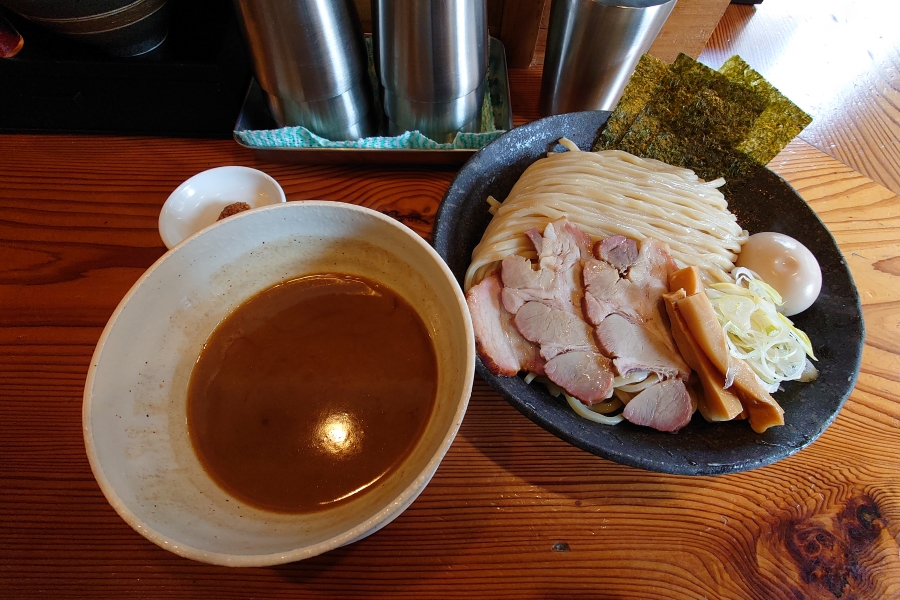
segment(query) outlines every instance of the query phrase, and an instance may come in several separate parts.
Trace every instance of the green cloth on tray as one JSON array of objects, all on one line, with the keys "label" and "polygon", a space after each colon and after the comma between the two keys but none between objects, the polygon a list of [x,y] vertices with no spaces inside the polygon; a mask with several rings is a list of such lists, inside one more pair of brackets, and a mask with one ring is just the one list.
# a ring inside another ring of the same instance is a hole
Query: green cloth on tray
[{"label": "green cloth on tray", "polygon": [[409,132],[393,137],[370,137],[352,141],[331,141],[317,135],[305,128],[297,126],[271,130],[251,130],[234,132],[247,146],[266,148],[346,148],[379,149],[479,149],[503,134],[505,131],[495,131],[484,133],[458,133],[452,143],[438,143],[417,131]]},{"label": "green cloth on tray", "polygon": [[376,149],[479,149],[503,134],[505,131],[494,131],[481,133],[458,133],[452,143],[438,143],[417,131],[409,132],[393,137],[370,137],[352,141],[331,141],[317,135],[303,127],[296,126],[270,130],[248,130],[235,132],[242,142],[248,146],[264,148],[353,148]]},{"label": "green cloth on tray", "polygon": [[449,143],[439,143],[427,137],[418,131],[406,132],[401,135],[391,137],[375,136],[352,141],[332,141],[322,137],[301,126],[294,126],[268,130],[246,130],[233,132],[247,146],[262,148],[350,148],[373,149],[479,149],[502,135],[506,130],[496,130],[489,84],[486,83],[485,99],[482,106],[481,133],[457,133],[453,141]]}]

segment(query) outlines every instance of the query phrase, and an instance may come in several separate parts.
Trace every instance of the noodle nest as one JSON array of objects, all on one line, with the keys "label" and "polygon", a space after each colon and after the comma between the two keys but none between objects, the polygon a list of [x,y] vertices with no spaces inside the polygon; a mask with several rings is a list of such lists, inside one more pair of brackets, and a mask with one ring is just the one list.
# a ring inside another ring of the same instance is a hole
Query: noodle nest
[{"label": "noodle nest", "polygon": [[515,254],[534,259],[538,256],[524,232],[534,229],[542,231],[549,222],[565,217],[594,240],[620,234],[638,241],[650,237],[667,243],[673,258],[680,267],[696,265],[707,282],[731,281],[729,274],[742,244],[749,235],[738,224],[719,188],[725,183],[723,178],[704,183],[692,170],[672,166],[657,160],[641,158],[620,150],[582,152],[567,139],[560,141],[569,152],[551,153],[528,167],[502,203],[489,196],[490,210],[494,215],[473,255],[464,283],[466,291],[499,267],[504,257]]}]

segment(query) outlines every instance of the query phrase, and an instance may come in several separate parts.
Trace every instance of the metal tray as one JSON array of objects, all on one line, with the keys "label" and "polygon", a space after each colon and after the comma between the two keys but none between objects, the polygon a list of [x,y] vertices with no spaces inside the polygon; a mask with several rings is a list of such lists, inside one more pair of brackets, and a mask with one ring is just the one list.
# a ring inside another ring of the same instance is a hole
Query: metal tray
[{"label": "metal tray", "polygon": [[[234,139],[240,145],[252,151],[262,160],[285,163],[330,164],[352,163],[357,164],[386,164],[463,165],[478,149],[431,150],[427,149],[372,149],[350,148],[264,148],[246,145],[235,134]],[[495,123],[501,129],[510,130],[513,126],[505,49],[500,41],[492,37],[489,46],[489,83]],[[253,78],[234,128],[235,132],[249,130],[263,130],[277,128],[258,83]]]}]

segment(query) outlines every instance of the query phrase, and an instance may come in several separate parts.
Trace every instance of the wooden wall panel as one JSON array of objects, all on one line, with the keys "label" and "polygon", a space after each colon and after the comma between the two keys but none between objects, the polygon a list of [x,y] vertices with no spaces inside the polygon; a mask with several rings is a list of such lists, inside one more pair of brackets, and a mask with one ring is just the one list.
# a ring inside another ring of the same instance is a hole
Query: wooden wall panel
[{"label": "wooden wall panel", "polygon": [[549,1],[543,0],[512,0],[505,3],[500,32],[500,38],[506,49],[507,61],[510,68],[522,68],[531,66],[545,6],[549,6]]}]

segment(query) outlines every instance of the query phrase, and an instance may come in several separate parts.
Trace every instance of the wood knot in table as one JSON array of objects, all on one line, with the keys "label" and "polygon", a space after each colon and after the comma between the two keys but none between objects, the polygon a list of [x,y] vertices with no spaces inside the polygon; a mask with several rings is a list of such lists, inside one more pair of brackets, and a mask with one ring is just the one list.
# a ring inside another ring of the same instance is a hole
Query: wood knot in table
[{"label": "wood knot in table", "polygon": [[872,498],[864,494],[849,499],[839,513],[828,521],[813,517],[794,519],[783,524],[782,534],[787,552],[796,564],[805,583],[836,598],[854,598],[864,596],[869,580],[864,561],[867,551],[874,549],[885,523],[878,506]]}]

